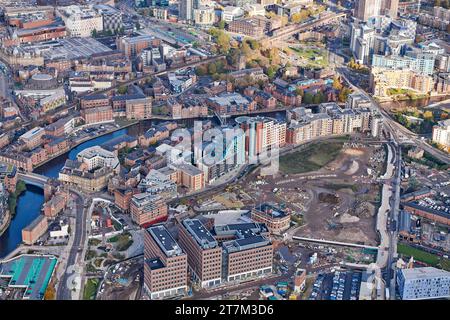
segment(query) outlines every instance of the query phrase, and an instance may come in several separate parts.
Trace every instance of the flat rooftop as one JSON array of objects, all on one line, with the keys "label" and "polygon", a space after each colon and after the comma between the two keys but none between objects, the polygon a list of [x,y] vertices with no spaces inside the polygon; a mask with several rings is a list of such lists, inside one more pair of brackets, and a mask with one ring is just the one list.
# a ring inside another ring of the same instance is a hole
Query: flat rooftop
[{"label": "flat rooftop", "polygon": [[152,258],[147,260],[146,261],[146,262],[149,266],[151,270],[154,270],[159,269],[164,267],[164,265],[162,261],[158,258]]},{"label": "flat rooftop", "polygon": [[255,210],[266,214],[267,215],[272,217],[273,218],[282,218],[287,216],[286,212],[282,210],[276,206],[272,204],[267,203],[263,203],[256,207],[255,206]]},{"label": "flat rooftop", "polygon": [[450,279],[450,272],[432,267],[420,267],[422,268],[402,269],[401,271],[403,275],[406,280],[425,279],[440,277],[449,277]]},{"label": "flat rooftop", "polygon": [[9,287],[21,288],[25,288],[24,299],[37,300],[42,300],[57,262],[56,257],[52,256],[26,255],[22,255],[6,261],[0,264],[0,278],[9,278],[10,280],[8,284]]},{"label": "flat rooftop", "polygon": [[196,241],[201,248],[205,249],[209,249],[217,247],[218,243],[212,235],[198,219],[186,219],[182,221],[182,223],[186,229]]}]

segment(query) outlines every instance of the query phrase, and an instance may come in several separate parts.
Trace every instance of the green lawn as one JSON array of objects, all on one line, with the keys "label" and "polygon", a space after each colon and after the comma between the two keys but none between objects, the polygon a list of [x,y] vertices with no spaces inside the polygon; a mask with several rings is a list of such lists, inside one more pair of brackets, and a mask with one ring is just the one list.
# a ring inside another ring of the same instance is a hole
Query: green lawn
[{"label": "green lawn", "polygon": [[296,174],[319,170],[321,168],[332,161],[338,156],[342,149],[343,145],[347,138],[336,138],[325,141],[314,143],[301,150],[284,155],[280,157],[280,170],[286,174]]},{"label": "green lawn", "polygon": [[428,265],[450,271],[450,260],[438,256],[402,243],[398,243],[397,248],[398,253],[405,256],[409,257],[413,256],[415,260],[425,263]]},{"label": "green lawn", "polygon": [[319,48],[302,48],[288,47],[300,57],[306,60],[308,60],[308,65],[315,66],[324,66],[328,64],[327,59],[327,55],[326,57],[325,51]]},{"label": "green lawn", "polygon": [[88,279],[86,283],[84,288],[84,292],[83,296],[84,300],[95,300],[95,298],[100,280],[98,279]]}]

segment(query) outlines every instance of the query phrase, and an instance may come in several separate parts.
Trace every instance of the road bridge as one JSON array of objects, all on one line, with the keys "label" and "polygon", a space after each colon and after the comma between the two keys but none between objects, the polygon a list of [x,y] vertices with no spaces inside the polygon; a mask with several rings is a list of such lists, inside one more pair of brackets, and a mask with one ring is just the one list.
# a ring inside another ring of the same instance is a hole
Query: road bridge
[{"label": "road bridge", "polygon": [[46,183],[48,182],[49,178],[45,176],[39,174],[33,173],[27,172],[29,173],[19,173],[18,176],[19,179],[24,181],[26,184],[33,185],[38,187],[43,188]]}]

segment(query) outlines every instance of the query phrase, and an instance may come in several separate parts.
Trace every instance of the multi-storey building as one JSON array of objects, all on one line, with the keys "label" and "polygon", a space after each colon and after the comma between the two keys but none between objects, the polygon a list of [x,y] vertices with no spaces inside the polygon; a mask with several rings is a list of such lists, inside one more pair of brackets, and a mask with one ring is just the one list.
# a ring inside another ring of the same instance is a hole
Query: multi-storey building
[{"label": "multi-storey building", "polygon": [[44,142],[43,141],[42,137],[44,136],[45,132],[46,131],[42,128],[40,127],[36,127],[28,131],[19,137],[20,140],[23,141],[27,149],[31,150],[40,145]]},{"label": "multi-storey building", "polygon": [[108,167],[117,172],[118,172],[120,165],[119,161],[116,155],[112,152],[104,149],[99,146],[94,146],[87,148],[77,154],[77,160],[87,165],[87,170],[91,171],[97,169],[97,168]]},{"label": "multi-storey building", "polygon": [[109,5],[101,4],[93,6],[97,12],[101,14],[103,22],[103,30],[112,32],[114,33],[118,31],[123,28],[122,15],[121,11]]},{"label": "multi-storey building", "polygon": [[252,17],[231,21],[228,25],[226,29],[230,32],[232,32],[246,35],[247,36],[255,38],[260,38],[264,36],[265,24],[262,24],[260,19],[257,19],[256,16]]},{"label": "multi-storey building", "polygon": [[159,299],[179,295],[184,295],[187,290],[187,256],[166,228],[162,225],[157,225],[147,228],[144,234],[144,289],[151,299]]},{"label": "multi-storey building", "polygon": [[405,56],[385,56],[374,54],[372,58],[372,66],[376,67],[380,67],[394,69],[409,69],[420,74],[432,75],[434,71],[435,57],[432,53],[422,53],[415,51],[408,51]]},{"label": "multi-storey building", "polygon": [[423,94],[427,94],[433,90],[434,83],[432,77],[420,74],[408,69],[399,69],[395,70],[377,67],[373,67],[371,71],[370,84],[374,96],[381,97],[385,97],[389,96],[389,89],[393,88],[398,89],[411,89]]},{"label": "multi-storey building", "polygon": [[147,226],[153,224],[166,220],[168,215],[168,210],[167,205],[163,198],[157,195],[153,195],[148,193],[140,193],[133,196],[130,203],[130,210],[131,216],[133,221],[139,225]]},{"label": "multi-storey building", "polygon": [[355,5],[354,16],[358,19],[363,21],[367,21],[368,19],[372,17],[377,16],[380,14],[382,0],[356,0]]},{"label": "multi-storey building", "polygon": [[152,112],[152,98],[148,97],[143,97],[145,98],[137,99],[130,99],[125,101],[126,109],[125,114],[126,112],[126,118],[129,119],[136,120],[136,119],[140,120],[147,119],[151,118]]},{"label": "multi-storey building", "polygon": [[146,35],[139,35],[141,36],[127,37],[129,36],[122,37],[117,39],[117,46],[118,50],[124,52],[127,57],[135,57],[139,56],[143,49],[151,46],[156,47],[160,45],[160,40],[150,36]]},{"label": "multi-storey building", "polygon": [[395,19],[397,17],[398,13],[399,0],[382,0],[381,3],[381,9],[380,11],[381,15],[386,15],[391,17]]},{"label": "multi-storey building", "polygon": [[195,25],[196,25],[203,28],[207,28],[213,25],[213,24],[215,20],[215,16],[214,7],[212,6],[199,6],[199,7],[193,10],[194,21]]},{"label": "multi-storey building", "polygon": [[30,245],[32,245],[47,231],[48,225],[47,217],[43,215],[40,215],[30,223],[28,226],[23,229],[22,230],[22,240],[25,244]]},{"label": "multi-storey building", "polygon": [[113,112],[111,106],[105,106],[103,107],[94,107],[82,110],[81,114],[86,124],[91,124],[108,122],[112,122],[113,120]]},{"label": "multi-storey building", "polygon": [[255,117],[242,116],[235,119],[238,125],[245,133],[245,150],[247,158],[253,159],[257,156],[274,149],[283,147],[286,142],[286,123],[273,118],[257,116]]},{"label": "multi-storey building", "polygon": [[189,269],[195,280],[197,280],[202,288],[206,288],[215,286],[221,283],[222,259],[222,249],[216,240],[212,235],[198,219],[186,219],[181,221],[179,229],[179,241],[180,245],[187,254]]},{"label": "multi-storey building", "polygon": [[109,181],[114,174],[113,170],[108,167],[102,167],[95,170],[93,172],[86,170],[86,164],[76,161],[66,160],[65,164],[59,173],[58,180],[65,184],[78,187],[80,189],[85,192],[90,193],[98,192],[102,190],[107,186]]},{"label": "multi-storey building", "polygon": [[103,31],[103,19],[101,14],[94,10],[92,6],[80,6],[72,5],[65,7],[60,7],[58,11],[66,26],[67,30],[72,37],[90,37],[93,32],[98,32]]},{"label": "multi-storey building", "polygon": [[84,97],[80,98],[80,105],[81,109],[93,108],[100,107],[110,106],[110,98],[103,94],[94,94]]},{"label": "multi-storey building", "polygon": [[261,234],[261,229],[258,224],[250,223],[238,224],[222,226],[215,226],[214,233],[218,238],[225,239],[231,236],[232,240],[226,241],[222,243],[223,248],[222,263],[222,277],[227,281],[241,281],[247,279],[266,275],[272,273],[273,259],[273,246],[271,242],[266,236]]},{"label": "multi-storey building", "polygon": [[177,184],[186,187],[189,191],[193,192],[198,191],[204,188],[205,184],[204,173],[198,168],[188,163],[183,162],[181,163],[172,164],[169,166],[176,170],[177,174]]},{"label": "multi-storey building", "polygon": [[446,119],[448,120],[439,121],[438,124],[433,127],[432,138],[433,142],[435,142],[447,148],[450,148],[450,119]]},{"label": "multi-storey building", "polygon": [[450,272],[432,267],[420,267],[422,268],[402,269],[398,270],[397,275],[397,283],[402,300],[442,299],[446,299],[450,298]]},{"label": "multi-storey building", "polygon": [[252,111],[256,109],[256,102],[238,93],[223,93],[217,96],[207,98],[207,104],[213,108],[220,114],[224,114],[236,112],[243,112]]},{"label": "multi-storey building", "polygon": [[145,178],[140,181],[138,188],[143,191],[153,195],[158,195],[165,199],[173,199],[177,194],[177,190],[176,179],[175,177],[175,181],[159,170],[151,169]]},{"label": "multi-storey building", "polygon": [[251,219],[256,222],[263,223],[267,226],[271,233],[275,234],[280,235],[289,228],[290,224],[290,214],[272,204],[264,203],[257,206],[252,210],[251,215]]}]

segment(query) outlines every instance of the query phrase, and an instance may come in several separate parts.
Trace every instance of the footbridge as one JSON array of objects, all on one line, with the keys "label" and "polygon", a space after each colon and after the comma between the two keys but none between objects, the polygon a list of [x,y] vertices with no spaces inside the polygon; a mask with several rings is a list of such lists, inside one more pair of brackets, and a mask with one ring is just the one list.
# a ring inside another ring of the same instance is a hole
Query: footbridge
[{"label": "footbridge", "polygon": [[342,246],[353,247],[367,249],[378,250],[379,248],[375,246],[372,246],[360,244],[355,243],[343,242],[328,240],[310,238],[294,236],[293,235],[292,239],[295,240],[307,242],[311,242],[324,244]]}]

